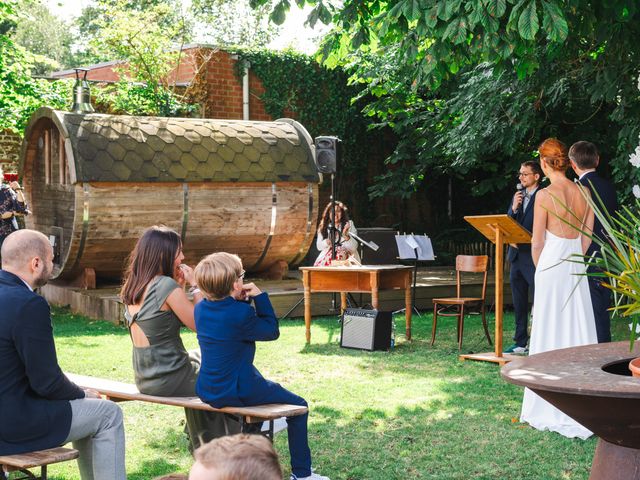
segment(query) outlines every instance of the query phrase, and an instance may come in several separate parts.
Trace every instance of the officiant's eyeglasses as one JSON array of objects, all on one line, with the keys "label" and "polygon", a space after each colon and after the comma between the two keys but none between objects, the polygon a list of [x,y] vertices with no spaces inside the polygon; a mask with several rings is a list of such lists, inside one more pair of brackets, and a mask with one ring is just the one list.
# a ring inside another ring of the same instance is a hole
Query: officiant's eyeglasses
[{"label": "officiant's eyeglasses", "polygon": [[527,173],[519,172],[518,175],[518,177],[523,176],[527,176],[535,174],[533,173]]}]

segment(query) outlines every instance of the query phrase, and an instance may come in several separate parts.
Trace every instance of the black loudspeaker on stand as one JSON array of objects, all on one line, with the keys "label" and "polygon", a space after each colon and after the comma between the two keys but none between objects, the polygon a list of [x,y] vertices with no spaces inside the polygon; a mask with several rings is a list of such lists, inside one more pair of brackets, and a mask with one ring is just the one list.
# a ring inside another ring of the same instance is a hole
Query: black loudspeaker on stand
[{"label": "black loudspeaker on stand", "polygon": [[315,138],[316,167],[319,172],[324,173],[335,174],[337,170],[337,164],[339,163],[341,155],[341,141],[339,138],[332,136],[319,136]]},{"label": "black loudspeaker on stand", "polygon": [[392,312],[382,312],[374,309],[372,310],[353,308],[347,308],[344,312],[342,320],[340,347],[371,351],[378,350],[390,350],[392,327]]}]

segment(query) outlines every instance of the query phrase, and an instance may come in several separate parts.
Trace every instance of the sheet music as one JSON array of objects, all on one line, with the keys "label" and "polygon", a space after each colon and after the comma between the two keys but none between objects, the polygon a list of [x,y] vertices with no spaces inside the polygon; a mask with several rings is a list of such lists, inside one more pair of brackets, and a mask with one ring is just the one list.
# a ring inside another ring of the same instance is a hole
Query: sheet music
[{"label": "sheet music", "polygon": [[417,248],[418,260],[434,260],[435,256],[430,238],[426,235],[397,235],[395,237],[400,259],[416,259],[416,250]]}]

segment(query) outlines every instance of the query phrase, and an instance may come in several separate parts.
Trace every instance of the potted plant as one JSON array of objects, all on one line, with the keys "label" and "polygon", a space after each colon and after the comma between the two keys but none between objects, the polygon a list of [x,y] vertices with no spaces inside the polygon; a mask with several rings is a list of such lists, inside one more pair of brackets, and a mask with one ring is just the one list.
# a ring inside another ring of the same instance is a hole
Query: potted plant
[{"label": "potted plant", "polygon": [[[592,240],[601,246],[601,255],[582,259],[589,265],[597,268],[587,275],[603,277],[603,285],[613,291],[614,297],[614,305],[612,309],[616,315],[631,319],[630,328],[630,349],[632,349],[640,329],[638,318],[640,311],[640,214],[640,203],[637,199],[633,208],[624,206],[613,216],[607,214],[596,194],[595,198],[587,198],[606,234],[605,239],[591,236]],[[634,376],[640,376],[640,356],[630,362],[630,369]]]}]

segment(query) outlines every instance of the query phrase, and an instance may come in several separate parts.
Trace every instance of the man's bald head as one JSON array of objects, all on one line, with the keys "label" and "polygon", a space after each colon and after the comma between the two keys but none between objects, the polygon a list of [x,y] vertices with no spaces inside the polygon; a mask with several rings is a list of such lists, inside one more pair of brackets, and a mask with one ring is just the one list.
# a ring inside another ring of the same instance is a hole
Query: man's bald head
[{"label": "man's bald head", "polygon": [[0,254],[2,258],[2,269],[11,271],[27,269],[32,259],[37,257],[43,260],[47,260],[51,247],[48,238],[40,232],[32,230],[23,229],[13,232],[4,240]]}]

